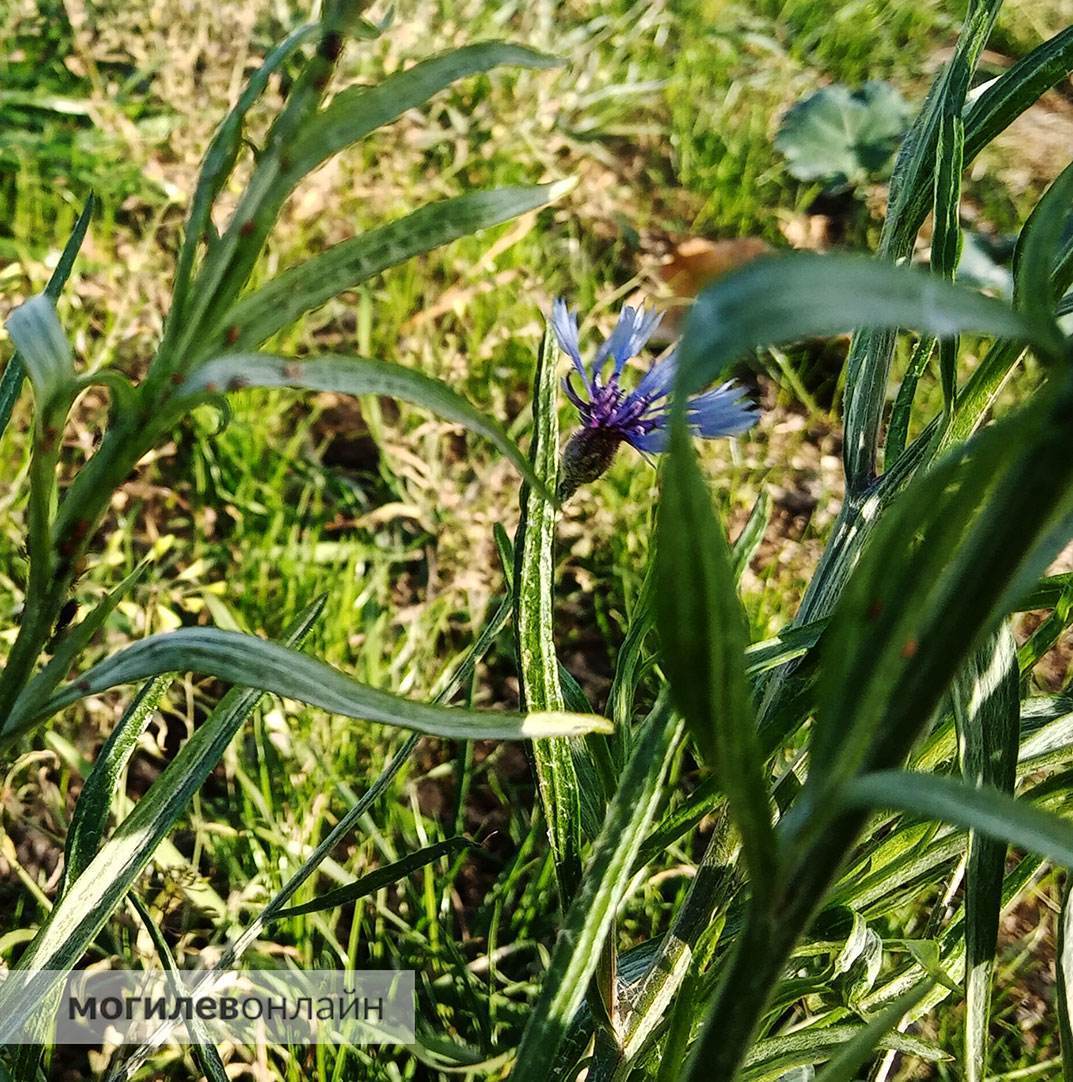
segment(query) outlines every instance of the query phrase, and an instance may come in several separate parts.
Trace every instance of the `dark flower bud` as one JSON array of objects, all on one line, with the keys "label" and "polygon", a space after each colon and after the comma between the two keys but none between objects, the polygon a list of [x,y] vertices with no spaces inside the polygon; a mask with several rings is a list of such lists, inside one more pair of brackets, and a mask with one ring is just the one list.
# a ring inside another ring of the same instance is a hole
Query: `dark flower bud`
[{"label": "dark flower bud", "polygon": [[622,438],[619,434],[612,430],[592,427],[586,427],[577,430],[570,438],[563,452],[558,496],[562,500],[566,500],[582,485],[590,483],[604,474],[611,464]]}]

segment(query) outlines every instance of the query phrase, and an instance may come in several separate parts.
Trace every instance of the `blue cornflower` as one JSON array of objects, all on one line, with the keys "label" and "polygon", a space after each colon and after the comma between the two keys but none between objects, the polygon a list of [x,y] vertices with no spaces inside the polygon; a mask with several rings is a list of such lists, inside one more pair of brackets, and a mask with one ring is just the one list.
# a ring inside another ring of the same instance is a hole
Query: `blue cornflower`
[{"label": "blue cornflower", "polygon": [[[571,313],[561,297],[553,304],[552,327],[561,349],[571,358],[575,370],[562,381],[565,392],[579,412],[581,425],[568,442],[564,452],[560,495],[565,499],[581,485],[597,479],[609,467],[620,444],[625,441],[642,453],[658,453],[666,449],[670,399],[676,372],[675,351],[653,365],[629,392],[620,383],[627,361],[640,353],[660,322],[660,314],[625,305],[611,334],[598,350],[587,369],[581,358],[576,313]],[[715,389],[691,397],[687,405],[687,420],[694,434],[707,438],[735,435],[748,430],[758,419],[753,404],[744,399],[745,389],[730,381]],[[582,391],[574,386],[574,375],[580,376]],[[612,371],[605,377],[608,361],[613,361]]]}]

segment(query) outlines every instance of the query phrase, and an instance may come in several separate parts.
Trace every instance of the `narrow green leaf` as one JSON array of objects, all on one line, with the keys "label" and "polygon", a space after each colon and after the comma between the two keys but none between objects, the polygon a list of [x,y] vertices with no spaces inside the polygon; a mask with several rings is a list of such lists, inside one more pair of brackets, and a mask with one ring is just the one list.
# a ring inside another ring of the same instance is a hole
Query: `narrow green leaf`
[{"label": "narrow green leaf", "polygon": [[1017,611],[1030,611],[1040,609],[1053,609],[1073,586],[1073,573],[1061,573],[1043,578],[1019,599],[1017,605]]},{"label": "narrow green leaf", "polygon": [[[868,1026],[831,1026],[811,1029],[758,1041],[746,1058],[746,1067],[742,1074],[742,1082],[777,1082],[781,1072],[823,1061],[847,1045],[863,1039]],[[932,1062],[940,1062],[949,1058],[940,1048],[925,1040],[897,1033],[892,1033],[887,1030],[876,1042],[880,1048],[888,1048]]]},{"label": "narrow green leaf", "polygon": [[892,409],[884,449],[886,466],[888,470],[902,454],[906,448],[914,398],[919,381],[927,369],[928,363],[937,343],[933,335],[921,335],[915,345]]},{"label": "narrow green leaf", "polygon": [[592,851],[581,885],[564,916],[546,974],[519,1047],[512,1082],[543,1082],[548,1076],[548,1065],[553,1063],[602,955],[601,949],[631,879],[631,869],[643,837],[658,803],[663,778],[675,753],[683,727],[672,716],[665,701],[660,700],[644,723]]},{"label": "narrow green leaf", "polygon": [[881,241],[882,253],[891,260],[898,260],[908,253],[919,225],[912,212],[914,198],[920,189],[931,191],[936,164],[942,118],[962,110],[980,55],[993,28],[1001,6],[1001,0],[970,0],[953,54],[933,86],[917,119],[903,143],[891,181],[888,210]]},{"label": "narrow green leaf", "polygon": [[117,686],[172,672],[190,671],[294,699],[346,717],[389,724],[450,738],[525,739],[542,736],[578,735],[591,731],[610,731],[611,725],[603,718],[558,712],[534,712],[527,715],[448,708],[413,702],[353,680],[337,669],[285,645],[246,634],[210,628],[184,628],[144,638],[91,668],[76,680],[63,686],[39,711],[28,716],[11,713],[7,735],[19,732],[82,698]]},{"label": "narrow green leaf", "polygon": [[60,895],[80,876],[99,850],[107,824],[111,806],[120,777],[147,726],[155,713],[161,699],[173,681],[170,677],[159,677],[144,685],[128,706],[101,748],[96,761],[80,792],[69,826],[65,848],[64,883]]},{"label": "narrow green leaf", "polygon": [[[957,97],[951,96],[941,117],[938,135],[938,157],[935,174],[934,226],[932,244],[931,265],[934,272],[953,282],[959,265],[962,245],[960,218],[961,179],[964,155],[963,89]],[[956,366],[959,344],[958,336],[948,336],[939,341],[940,379],[947,416],[951,418],[956,404],[957,376]]]},{"label": "narrow green leaf", "polygon": [[[962,253],[961,197],[965,152],[965,124],[963,113],[968,82],[964,78],[946,90],[938,123],[935,192],[932,209],[931,270],[948,281],[954,280]],[[916,344],[893,408],[887,430],[886,463],[888,468],[904,451],[917,384],[935,347],[939,345],[939,371],[946,417],[952,419],[957,391],[957,365],[958,339],[953,337],[937,342],[935,335],[925,334]]]},{"label": "narrow green leaf", "polygon": [[616,658],[612,685],[608,695],[607,712],[616,726],[617,743],[629,741],[629,725],[632,719],[634,703],[644,670],[645,645],[654,626],[655,616],[653,605],[655,585],[654,569],[650,561],[641,585],[627,633]]},{"label": "narrow green leaf", "polygon": [[642,846],[638,860],[640,867],[649,862],[683,837],[706,816],[712,813],[722,805],[725,798],[719,779],[712,773],[704,778],[699,785],[657,824]]},{"label": "narrow green leaf", "polygon": [[[63,974],[73,968],[149,862],[155,849],[185,810],[191,798],[216,765],[246,717],[263,696],[260,691],[236,689],[229,691],[101,848],[55,906],[13,970],[26,975],[27,984],[42,970]],[[9,1040],[35,1011],[37,1002],[24,994],[23,982],[11,976],[0,987],[0,1044]],[[289,630],[286,641],[297,648],[323,609],[323,599],[306,608]],[[39,998],[46,998],[59,983],[43,988],[39,977],[32,984]]]},{"label": "narrow green leaf", "polygon": [[257,347],[277,331],[294,323],[300,316],[387,269],[464,236],[504,222],[556,200],[573,186],[573,180],[548,184],[474,192],[422,207],[405,217],[335,245],[303,263],[282,272],[223,313],[197,346],[196,360],[232,348],[240,350]]},{"label": "narrow green leaf", "polygon": [[[554,640],[554,548],[556,508],[527,485],[521,495],[521,515],[514,547],[516,565],[513,577],[515,604],[515,632],[522,707],[526,710],[559,711],[565,707]],[[541,804],[558,877],[561,901],[564,911],[577,889],[581,871],[581,794],[572,749],[564,739],[534,742],[533,758]],[[533,435],[530,456],[533,472],[547,490],[556,491],[559,466],[557,353],[551,326],[547,324],[538,357],[533,392]]]},{"label": "narrow green leaf", "polygon": [[827,624],[827,620],[820,620],[812,623],[786,627],[775,638],[754,643],[746,649],[746,672],[753,677],[757,677],[776,668],[803,657],[818,643]]},{"label": "narrow green leaf", "polygon": [[217,196],[233,170],[243,143],[243,127],[247,114],[263,93],[271,76],[304,44],[315,38],[320,28],[319,23],[312,22],[299,26],[269,52],[260,66],[249,79],[238,100],[227,115],[214,136],[205,155],[191,204],[177,265],[170,318],[176,320],[181,317],[186,300],[196,251],[211,223],[211,210]]},{"label": "narrow green leaf", "polygon": [[1007,128],[1028,108],[1035,104],[1044,94],[1067,78],[1073,70],[1073,26],[1069,26],[1035,48],[1015,63],[976,97],[966,112],[966,161],[970,162],[999,134]]},{"label": "narrow green leaf", "polygon": [[93,216],[97,212],[98,202],[96,195],[90,192],[46,286],[44,292],[53,302],[57,300],[69,278],[75,261],[83,243]]},{"label": "narrow green leaf", "polygon": [[[218,1051],[209,1038],[201,1018],[194,1012],[186,1021],[194,1040],[193,1049],[194,1055],[204,1075],[208,1082],[229,1082],[227,1073]],[[160,958],[163,967],[169,979],[169,985],[173,996],[182,995],[177,979],[179,970],[172,953],[160,928],[147,908],[132,891],[127,898],[141,921]]]},{"label": "narrow green leaf", "polygon": [[894,770],[866,774],[847,783],[838,794],[844,808],[887,808],[955,824],[994,839],[1035,852],[1067,867],[1073,867],[1073,823],[991,787],[971,787],[961,781],[936,775]]},{"label": "narrow green leaf", "polygon": [[[67,282],[75,260],[83,242],[97,205],[96,197],[90,193],[44,290],[45,295],[55,301]],[[22,360],[16,352],[9,360],[0,379],[0,438],[5,431],[23,383],[25,372]]]},{"label": "narrow green leaf", "polygon": [[765,489],[756,499],[745,524],[731,547],[732,562],[735,581],[740,582],[741,578],[764,538],[771,517],[771,498]]},{"label": "narrow green leaf", "polygon": [[[617,784],[616,762],[611,758],[610,745],[618,746],[619,731],[612,715],[610,721],[617,729],[610,735],[588,733],[583,744],[576,741],[571,743],[571,754],[579,782],[583,834],[593,839],[599,831],[606,803]],[[515,610],[514,580],[515,546],[499,523],[492,528],[508,592],[504,602],[512,615]],[[560,660],[556,668],[565,708],[572,713],[594,713],[590,701],[578,682]]]},{"label": "narrow green leaf", "polygon": [[560,59],[500,40],[473,44],[432,57],[387,78],[374,87],[354,86],[341,92],[305,126],[291,148],[285,176],[290,186],[335,154],[410,110],[418,107],[454,82],[502,66],[537,69],[560,66]]},{"label": "narrow green leaf", "polygon": [[830,1059],[816,1082],[853,1082],[885,1035],[895,1029],[904,1016],[917,1006],[933,986],[928,982],[916,987],[879,1012]]},{"label": "narrow green leaf", "polygon": [[68,674],[120,602],[141,578],[152,560],[148,558],[141,562],[81,620],[64,635],[47,664],[29,682],[16,700],[15,709],[20,713],[30,714],[44,706],[51,694]]},{"label": "narrow green leaf", "polygon": [[337,908],[365,897],[408,876],[415,871],[439,860],[474,847],[474,843],[462,838],[452,838],[422,848],[398,860],[375,870],[341,887],[328,891],[305,903],[276,911],[271,918],[276,921],[291,917]]},{"label": "narrow green leaf", "polygon": [[932,939],[917,940],[913,939],[891,941],[904,947],[914,960],[933,981],[955,994],[960,994],[961,988],[944,969],[940,942]]},{"label": "narrow green leaf", "polygon": [[[1004,627],[975,652],[954,682],[952,700],[959,736],[963,777],[968,785],[991,786],[1012,795],[1015,783],[1020,723],[1020,677],[1015,644],[1008,627]],[[983,1082],[986,1072],[992,971],[997,943],[1006,854],[1006,843],[980,837],[974,832],[970,834],[965,881],[966,995],[965,1082]]]},{"label": "narrow green leaf", "polygon": [[1033,696],[1023,701],[1021,712],[1022,732],[1018,762],[1023,771],[1032,771],[1045,768],[1051,763],[1073,756],[1073,700],[1064,696],[1051,697]]},{"label": "narrow green leaf", "polygon": [[1036,205],[1019,237],[1014,259],[1015,300],[1034,323],[1051,326],[1058,342],[1062,344],[1063,336],[1055,318],[1057,299],[1052,279],[1052,272],[1056,256],[1073,204],[1073,164],[1069,164]]},{"label": "narrow green leaf", "polygon": [[1057,642],[1066,629],[1073,623],[1073,585],[1066,585],[1053,602],[1053,610],[1049,616],[1040,623],[1018,650],[1018,664],[1022,675],[1028,674],[1038,662]]},{"label": "narrow green leaf", "polygon": [[413,369],[387,362],[341,355],[326,355],[300,360],[259,353],[237,353],[215,358],[201,365],[181,386],[177,406],[183,409],[225,390],[234,391],[251,387],[289,387],[354,395],[382,395],[418,405],[449,421],[460,424],[489,440],[520,472],[544,492],[527,459],[497,423],[484,415],[441,381]]},{"label": "narrow green leaf", "polygon": [[860,256],[799,254],[757,260],[725,276],[700,294],[687,319],[680,348],[680,391],[693,392],[722,376],[731,363],[753,349],[816,336],[830,336],[859,327],[912,328],[943,337],[967,330],[1031,342],[1045,350],[1054,344],[1046,327],[1040,328],[1001,302],[944,281],[921,270],[897,267]]},{"label": "narrow green leaf", "polygon": [[[965,96],[981,52],[996,18],[1002,0],[970,0],[953,54],[931,88],[921,110],[899,150],[889,188],[888,204],[878,254],[892,265],[909,257],[921,222],[914,211],[917,199],[933,202],[936,166],[939,162],[939,138],[943,117],[952,117],[963,108]],[[862,493],[875,474],[881,422],[887,395],[887,386],[895,341],[895,325],[860,322],[865,329],[854,336],[846,363],[845,426],[844,462],[850,498]],[[949,333],[906,320],[900,326],[934,333],[940,338]]]},{"label": "narrow green leaf", "polygon": [[19,356],[15,352],[8,361],[0,378],[0,438],[6,429],[25,380],[25,370]]},{"label": "narrow green leaf", "polygon": [[718,777],[741,835],[754,897],[761,898],[774,887],[777,865],[768,790],[743,661],[747,639],[745,616],[735,589],[736,578],[725,532],[714,514],[706,486],[693,453],[687,427],[679,411],[672,425],[668,458],[664,468],[657,528],[655,609],[663,665],[674,698],[700,752]]}]

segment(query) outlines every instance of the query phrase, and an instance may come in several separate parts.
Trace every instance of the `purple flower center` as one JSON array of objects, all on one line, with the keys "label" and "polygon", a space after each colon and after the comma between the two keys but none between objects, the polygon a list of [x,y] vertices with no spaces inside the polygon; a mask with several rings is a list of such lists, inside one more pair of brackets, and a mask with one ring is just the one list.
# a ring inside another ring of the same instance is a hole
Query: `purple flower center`
[{"label": "purple flower center", "polygon": [[567,388],[570,398],[578,409],[583,426],[587,428],[598,428],[614,433],[624,440],[646,434],[658,425],[658,419],[644,417],[651,401],[649,397],[627,392],[622,388],[617,377],[613,374],[605,385],[595,379],[589,387],[590,401],[584,401],[567,382]]}]

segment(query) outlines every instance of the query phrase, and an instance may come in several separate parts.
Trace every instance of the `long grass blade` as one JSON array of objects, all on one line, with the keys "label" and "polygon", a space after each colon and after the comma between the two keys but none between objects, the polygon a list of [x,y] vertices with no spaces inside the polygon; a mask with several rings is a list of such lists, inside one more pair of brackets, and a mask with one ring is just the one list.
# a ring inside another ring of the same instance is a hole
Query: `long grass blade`
[{"label": "long grass blade", "polygon": [[[186,1021],[194,1040],[193,1053],[207,1082],[229,1082],[227,1072],[217,1049],[207,1035],[202,1019],[193,1011]],[[180,972],[172,952],[160,928],[147,908],[133,892],[127,897],[155,948],[168,978],[173,997],[181,994],[177,979]]]},{"label": "long grass blade", "polygon": [[99,851],[118,782],[123,771],[172,681],[171,677],[158,677],[143,686],[124,712],[102,747],[92,770],[86,779],[74,809],[68,831],[65,852],[64,884],[61,895],[68,885],[76,881]]},{"label": "long grass blade", "polygon": [[[796,1067],[807,1068],[855,1045],[859,1040],[862,1044],[873,1038],[867,1026],[831,1026],[825,1028],[803,1031],[758,1042],[746,1063],[766,1057],[768,1062],[746,1067],[741,1076],[743,1082],[777,1082]],[[922,1059],[927,1062],[940,1062],[951,1058],[932,1042],[890,1031],[888,1026],[873,1044]]]},{"label": "long grass blade", "polygon": [[928,363],[937,343],[935,336],[922,334],[915,345],[893,405],[884,447],[885,463],[888,469],[899,458],[906,448],[913,404],[919,381],[927,369]]},{"label": "long grass blade", "polygon": [[332,156],[409,111],[420,106],[454,82],[504,66],[533,69],[545,69],[559,66],[563,61],[522,46],[500,41],[491,41],[465,46],[425,60],[400,73],[390,76],[374,87],[353,87],[339,93],[304,129],[290,151],[290,160],[284,175],[292,185]]},{"label": "long grass blade", "polygon": [[275,911],[273,921],[336,908],[358,900],[390,885],[420,869],[441,859],[474,847],[474,843],[462,838],[452,838],[422,848],[355,880],[351,883],[326,892],[308,902]]},{"label": "long grass blade", "polygon": [[859,1077],[859,1072],[887,1033],[896,1028],[901,1019],[918,1005],[932,987],[928,981],[918,986],[899,998],[892,1004],[881,1011],[837,1051],[817,1077],[816,1082],[852,1082]]},{"label": "long grass blade", "polygon": [[[994,787],[1012,796],[1015,784],[1020,723],[1020,675],[1012,633],[1005,626],[977,651],[955,681],[952,698],[959,735],[963,777],[968,785]],[[966,1000],[964,1067],[966,1082],[983,1082],[986,1071],[992,972],[997,944],[1006,852],[1005,843],[981,837],[971,832],[965,878]]]},{"label": "long grass blade", "polygon": [[[940,123],[938,137],[938,157],[935,175],[934,227],[932,246],[931,265],[935,273],[953,282],[960,262],[962,239],[960,222],[961,178],[964,156],[964,123],[962,115],[966,85],[948,95]],[[960,342],[958,336],[948,336],[938,342],[940,378],[946,416],[952,419],[957,389],[957,359]]]},{"label": "long grass blade", "polygon": [[1073,70],[1073,25],[1033,49],[975,97],[965,116],[966,139],[965,148],[966,163],[970,162],[999,134],[1046,93],[1067,78]]}]

